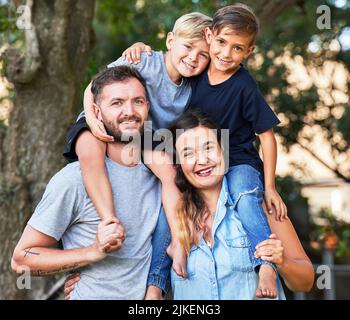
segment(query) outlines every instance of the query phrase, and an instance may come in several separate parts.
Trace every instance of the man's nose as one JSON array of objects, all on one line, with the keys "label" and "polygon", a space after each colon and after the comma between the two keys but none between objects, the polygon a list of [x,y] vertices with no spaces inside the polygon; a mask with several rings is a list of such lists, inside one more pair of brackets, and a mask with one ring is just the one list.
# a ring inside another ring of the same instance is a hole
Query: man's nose
[{"label": "man's nose", "polygon": [[133,101],[126,101],[128,102],[124,103],[123,110],[123,114],[126,115],[130,116],[134,114],[134,106],[132,102]]}]

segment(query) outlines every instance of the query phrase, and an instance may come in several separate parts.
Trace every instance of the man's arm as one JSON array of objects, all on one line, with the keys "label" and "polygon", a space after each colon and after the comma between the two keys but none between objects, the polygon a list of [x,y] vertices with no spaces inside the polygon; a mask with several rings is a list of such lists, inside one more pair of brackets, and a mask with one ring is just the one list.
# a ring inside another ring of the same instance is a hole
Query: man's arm
[{"label": "man's arm", "polygon": [[[57,248],[57,240],[35,229],[29,225],[26,227],[19,242],[16,247],[12,258],[11,265],[14,272],[18,272],[24,266],[29,268],[33,276],[44,276],[68,272],[101,260],[107,256],[104,248],[107,243],[120,237],[120,235],[115,225],[106,220],[100,223],[97,233],[96,240],[93,244],[85,248],[62,250]],[[120,239],[120,246],[122,241]]]}]

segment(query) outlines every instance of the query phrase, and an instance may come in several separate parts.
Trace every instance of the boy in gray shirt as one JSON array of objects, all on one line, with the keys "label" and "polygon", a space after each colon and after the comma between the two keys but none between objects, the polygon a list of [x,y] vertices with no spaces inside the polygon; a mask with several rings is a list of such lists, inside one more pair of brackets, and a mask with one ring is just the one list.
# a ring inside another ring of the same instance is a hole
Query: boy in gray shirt
[{"label": "boy in gray shirt", "polygon": [[[145,165],[140,162],[141,146],[136,143],[126,143],[120,138],[125,134],[137,141],[148,115],[149,106],[144,81],[136,71],[129,67],[123,66],[108,69],[95,77],[92,87],[97,115],[115,138],[115,143],[108,144],[105,163],[112,188],[119,219],[111,223],[107,220],[102,222],[85,190],[79,163],[77,162],[68,165],[56,174],[50,181],[42,198],[28,224],[14,252],[12,260],[12,268],[16,272],[21,265],[29,267],[32,275],[41,276],[71,271],[79,269],[81,279],[70,296],[71,299],[144,299],[152,252],[151,237],[156,225],[161,205],[161,186],[157,179]],[[64,250],[54,248],[61,239]],[[107,253],[108,247],[113,242],[115,251]],[[121,106],[116,107],[112,104],[117,100],[122,100]],[[134,151],[126,160],[125,155],[130,155],[129,149]],[[124,228],[128,233],[125,238]]]}]

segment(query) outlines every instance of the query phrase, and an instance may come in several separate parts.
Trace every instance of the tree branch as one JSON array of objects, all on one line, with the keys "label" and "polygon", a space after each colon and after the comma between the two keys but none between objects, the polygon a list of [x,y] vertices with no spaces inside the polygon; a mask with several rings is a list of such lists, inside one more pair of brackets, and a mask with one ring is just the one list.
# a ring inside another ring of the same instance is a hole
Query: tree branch
[{"label": "tree branch", "polygon": [[297,141],[297,144],[312,155],[315,159],[319,161],[320,163],[333,172],[334,172],[337,177],[345,181],[346,182],[350,182],[350,178],[344,175],[335,167],[333,167],[328,164],[322,159],[312,150],[307,146],[302,143],[303,142]]}]

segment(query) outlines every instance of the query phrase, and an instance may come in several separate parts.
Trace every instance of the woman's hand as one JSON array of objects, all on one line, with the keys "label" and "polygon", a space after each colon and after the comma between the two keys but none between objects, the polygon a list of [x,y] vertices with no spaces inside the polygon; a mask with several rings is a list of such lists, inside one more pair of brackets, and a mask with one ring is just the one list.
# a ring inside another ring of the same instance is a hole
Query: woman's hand
[{"label": "woman's hand", "polygon": [[277,238],[276,234],[271,234],[268,240],[263,241],[256,246],[256,250],[254,254],[256,258],[260,258],[263,260],[268,261],[273,263],[279,268],[283,265],[284,261],[284,248],[282,242]]},{"label": "woman's hand", "polygon": [[74,290],[75,284],[79,282],[80,280],[80,273],[75,273],[67,277],[64,287],[64,299],[69,301],[71,292]]},{"label": "woman's hand", "polygon": [[146,51],[148,55],[152,55],[152,48],[149,46],[141,42],[137,42],[130,47],[128,48],[122,53],[122,57],[128,61],[128,63],[132,64],[136,64],[140,63],[141,52],[144,51]]}]

